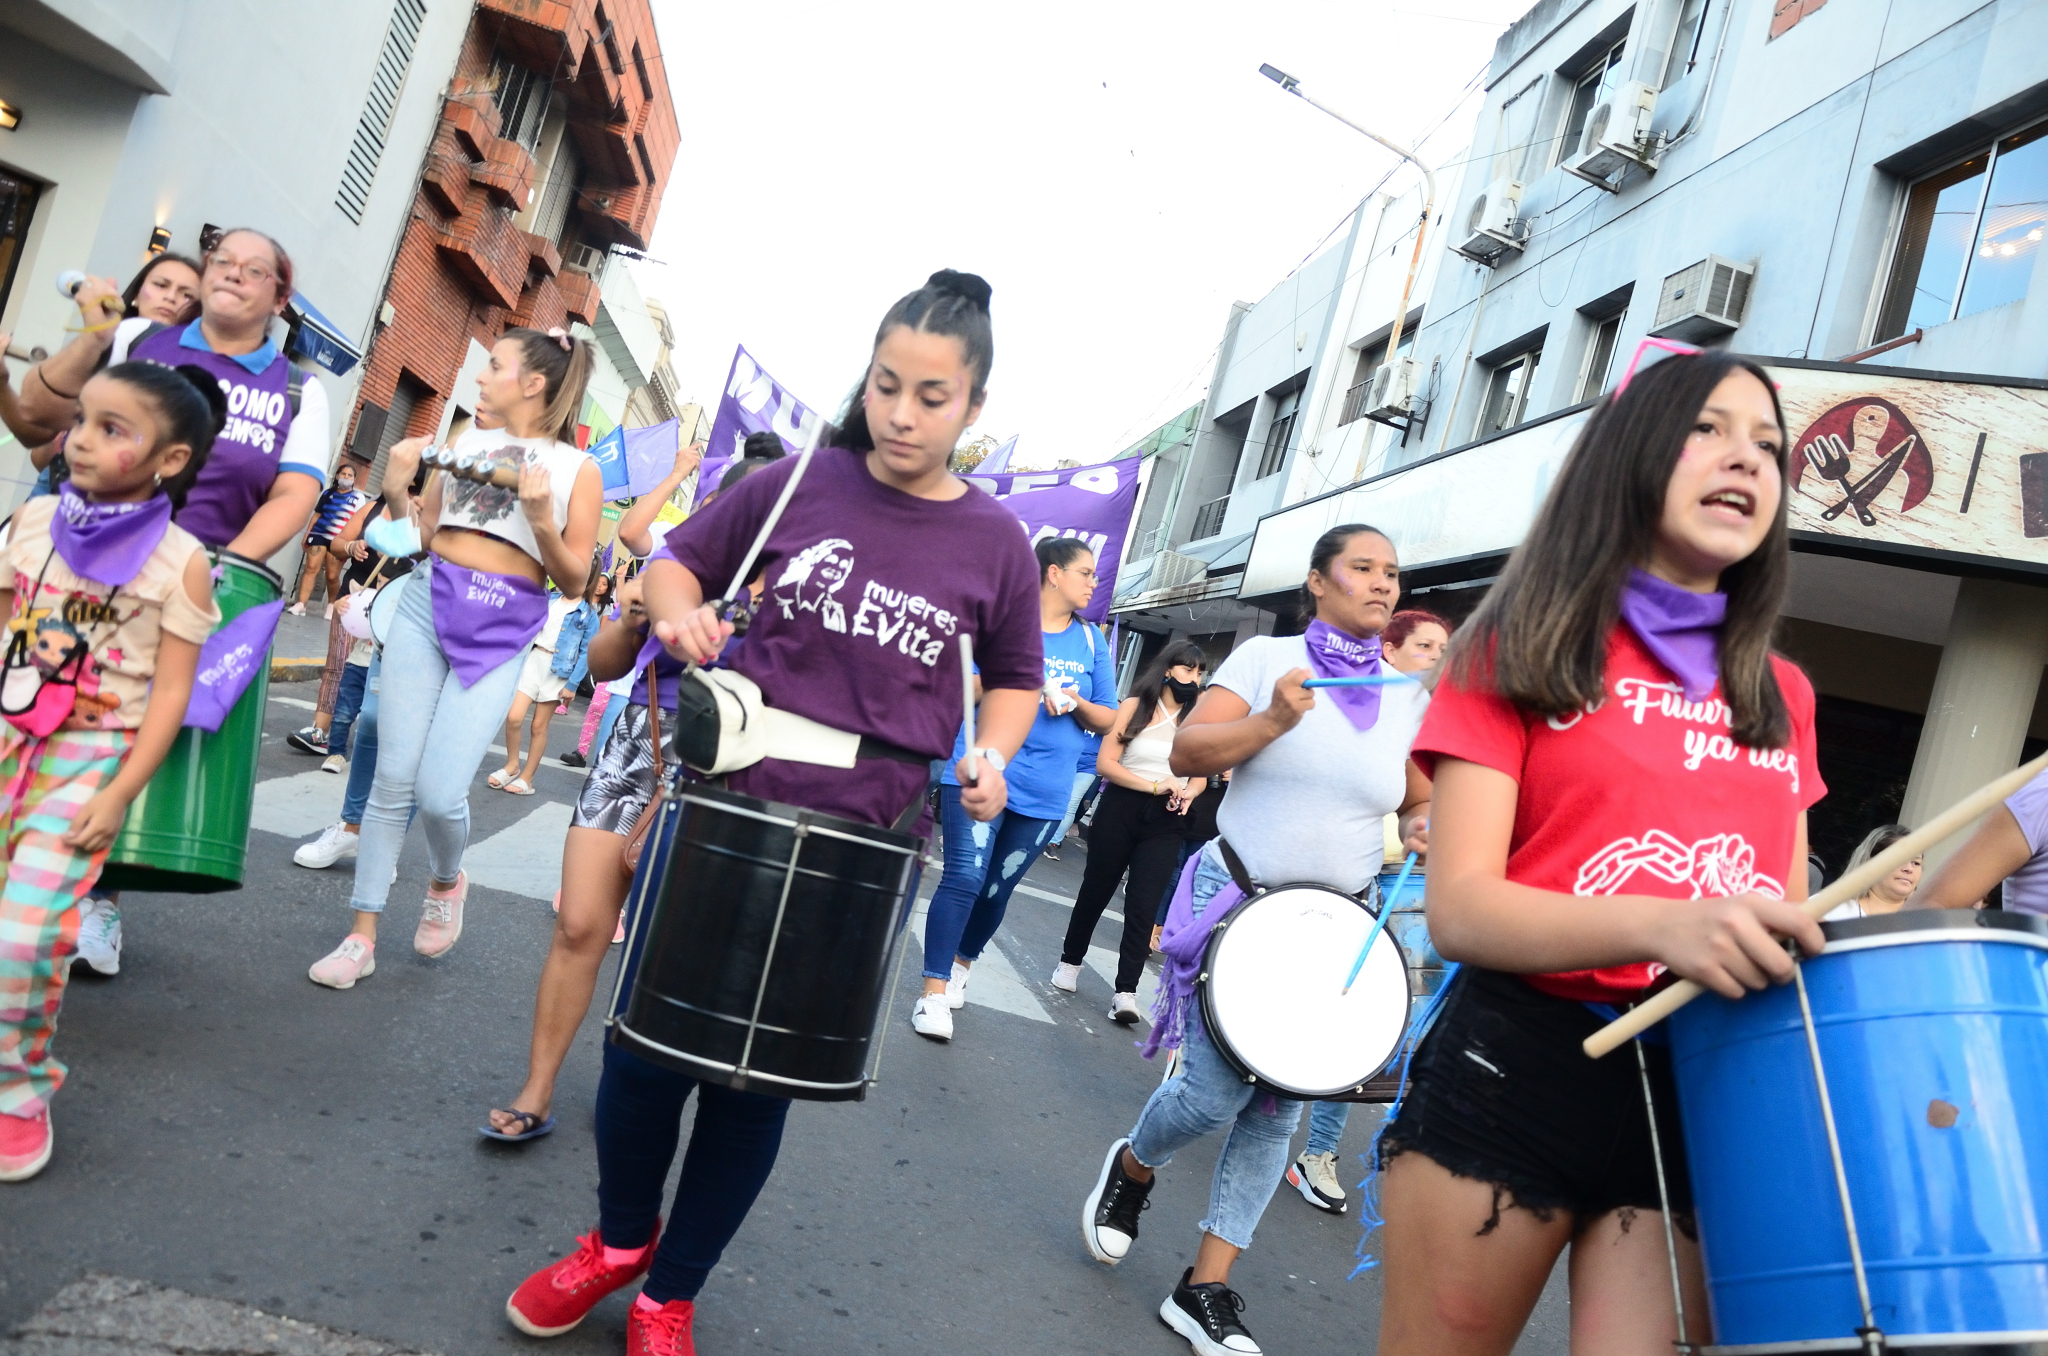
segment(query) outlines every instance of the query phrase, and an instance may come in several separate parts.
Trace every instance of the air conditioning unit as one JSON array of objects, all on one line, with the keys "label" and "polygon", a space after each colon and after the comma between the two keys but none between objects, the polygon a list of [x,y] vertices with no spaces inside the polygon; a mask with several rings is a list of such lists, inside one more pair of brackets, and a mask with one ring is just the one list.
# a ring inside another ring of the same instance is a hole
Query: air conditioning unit
[{"label": "air conditioning unit", "polygon": [[1651,334],[1690,341],[1705,341],[1731,333],[1742,325],[1755,276],[1755,265],[1742,263],[1713,255],[1664,279]]},{"label": "air conditioning unit", "polygon": [[1378,367],[1375,371],[1363,408],[1364,418],[1381,421],[1409,418],[1415,412],[1419,366],[1413,358],[1399,357]]},{"label": "air conditioning unit", "polygon": [[1631,164],[1654,171],[1657,163],[1657,150],[1651,127],[1658,91],[1641,81],[1624,82],[1613,97],[1590,110],[1578,148],[1568,152],[1561,165],[1570,173],[1611,192],[1619,190],[1614,178]]},{"label": "air conditioning unit", "polygon": [[1528,233],[1519,216],[1524,185],[1514,179],[1502,178],[1494,181],[1472,202],[1462,243],[1452,247],[1455,252],[1473,261],[1492,266],[1497,264],[1508,250],[1521,250]]},{"label": "air conditioning unit", "polygon": [[605,249],[585,244],[580,244],[573,247],[564,261],[564,266],[594,276],[600,274],[603,270],[606,254]]},{"label": "air conditioning unit", "polygon": [[[1145,583],[1147,591],[1153,591],[1180,588],[1206,578],[1208,565],[1205,561],[1170,550],[1161,550],[1154,555],[1150,573]],[[1198,530],[1196,540],[1202,535]]]}]

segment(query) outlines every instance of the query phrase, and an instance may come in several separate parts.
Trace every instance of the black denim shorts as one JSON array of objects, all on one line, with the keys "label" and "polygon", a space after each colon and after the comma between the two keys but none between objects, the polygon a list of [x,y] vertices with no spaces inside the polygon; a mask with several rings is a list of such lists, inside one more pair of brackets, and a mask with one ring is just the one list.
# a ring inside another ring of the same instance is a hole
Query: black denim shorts
[{"label": "black denim shorts", "polygon": [[[1634,1050],[1626,1046],[1597,1061],[1587,1057],[1580,1043],[1607,1020],[1581,1003],[1543,993],[1516,976],[1465,966],[1459,972],[1435,1022],[1412,1060],[1408,1093],[1381,1140],[1380,1164],[1404,1152],[1418,1151],[1453,1173],[1495,1187],[1493,1226],[1503,1205],[1524,1208],[1547,1220],[1558,1210],[1570,1211],[1580,1229],[1616,1209],[1660,1210],[1661,1205],[1642,1076]],[[1673,1218],[1692,1236],[1691,1193],[1668,1046],[1644,1045]]]}]

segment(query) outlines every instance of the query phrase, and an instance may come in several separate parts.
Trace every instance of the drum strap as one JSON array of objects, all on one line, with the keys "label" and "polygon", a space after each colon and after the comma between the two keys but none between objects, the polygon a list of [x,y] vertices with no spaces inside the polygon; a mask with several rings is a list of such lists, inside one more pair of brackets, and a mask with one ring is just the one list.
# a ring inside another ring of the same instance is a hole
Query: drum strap
[{"label": "drum strap", "polygon": [[1238,855],[1225,839],[1219,836],[1216,840],[1221,855],[1232,880],[1247,898],[1259,892]]}]

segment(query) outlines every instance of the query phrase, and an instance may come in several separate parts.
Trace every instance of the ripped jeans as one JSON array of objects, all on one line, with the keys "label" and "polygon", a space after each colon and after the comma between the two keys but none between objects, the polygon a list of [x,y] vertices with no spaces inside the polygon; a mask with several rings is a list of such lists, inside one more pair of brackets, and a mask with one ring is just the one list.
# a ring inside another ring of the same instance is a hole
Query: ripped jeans
[{"label": "ripped jeans", "polygon": [[940,786],[945,868],[929,906],[925,930],[925,978],[949,979],[955,956],[977,960],[1003,919],[1011,894],[1049,841],[1057,821],[1023,816],[1006,810],[989,823],[975,823],[961,807],[959,787],[945,783]]}]

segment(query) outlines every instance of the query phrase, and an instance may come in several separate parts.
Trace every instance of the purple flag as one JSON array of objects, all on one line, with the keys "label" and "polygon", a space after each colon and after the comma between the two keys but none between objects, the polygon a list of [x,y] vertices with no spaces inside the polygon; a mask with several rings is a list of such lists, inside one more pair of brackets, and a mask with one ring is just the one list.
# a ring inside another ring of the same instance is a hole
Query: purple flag
[{"label": "purple flag", "polygon": [[[815,443],[824,425],[824,418],[804,405],[761,368],[741,345],[736,350],[699,473],[696,501],[699,505],[716,488],[722,472],[743,454],[745,440],[750,433],[775,432],[790,453],[800,452]],[[664,475],[674,461],[672,453]]]},{"label": "purple flag", "polygon": [[978,474],[991,475],[1008,472],[1009,462],[1016,448],[1018,437],[1014,435],[996,448],[974,469]]},{"label": "purple flag", "polygon": [[280,600],[250,608],[216,630],[202,647],[184,725],[209,733],[216,732],[268,660],[269,649],[285,603]]},{"label": "purple flag", "polygon": [[671,419],[659,424],[643,428],[628,428],[623,431],[624,459],[628,477],[627,493],[635,497],[650,492],[672,472],[679,447],[680,427],[679,420]]},{"label": "purple flag", "polygon": [[1089,467],[989,475],[970,472],[962,478],[998,498],[1019,517],[1031,543],[1050,537],[1072,536],[1085,540],[1096,555],[1097,587],[1090,605],[1081,615],[1094,623],[1106,619],[1114,594],[1118,570],[1137,499],[1141,460],[1126,459]]}]

